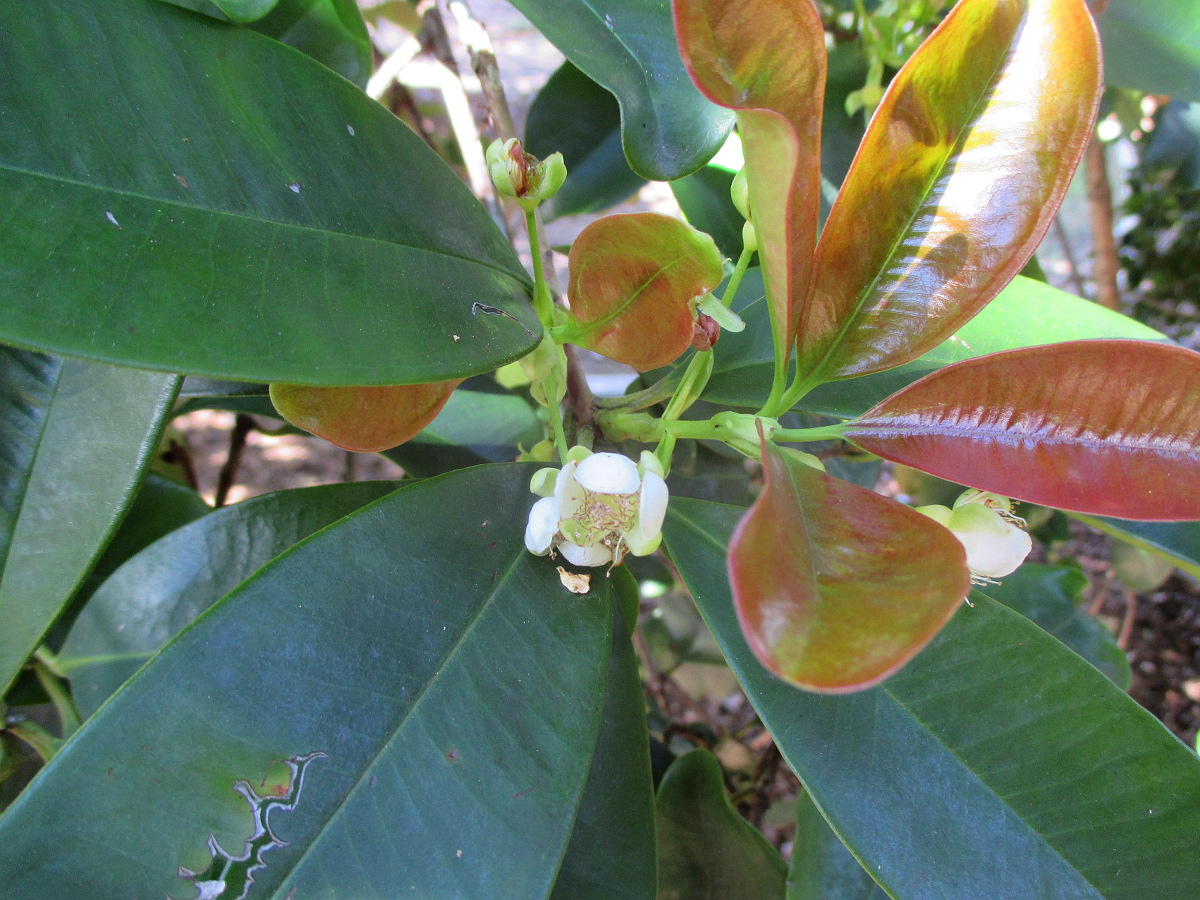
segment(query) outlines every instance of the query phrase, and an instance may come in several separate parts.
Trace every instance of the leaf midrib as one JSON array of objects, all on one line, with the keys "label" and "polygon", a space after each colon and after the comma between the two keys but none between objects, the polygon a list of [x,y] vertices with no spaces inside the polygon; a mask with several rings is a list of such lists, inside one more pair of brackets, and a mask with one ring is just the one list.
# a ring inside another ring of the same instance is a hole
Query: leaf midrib
[{"label": "leaf midrib", "polygon": [[104,185],[99,185],[64,176],[32,170],[0,162],[0,170],[93,191],[136,201],[249,222],[260,226],[305,232],[324,237],[336,236],[383,246],[459,260],[497,272],[528,288],[531,283],[518,277],[515,271],[501,267],[494,263],[458,253],[396,241],[329,227],[319,227],[267,217],[257,218],[250,214],[188,203],[131,190]]}]

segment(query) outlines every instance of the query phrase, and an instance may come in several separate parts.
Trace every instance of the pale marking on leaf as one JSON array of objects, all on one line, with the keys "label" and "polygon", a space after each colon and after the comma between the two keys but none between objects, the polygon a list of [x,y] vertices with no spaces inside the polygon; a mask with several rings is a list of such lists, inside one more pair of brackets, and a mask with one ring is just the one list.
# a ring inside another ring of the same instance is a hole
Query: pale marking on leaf
[{"label": "pale marking on leaf", "polygon": [[122,227],[111,211],[107,210],[105,212],[105,216],[108,221],[119,229],[123,230]]},{"label": "pale marking on leaf", "polygon": [[[253,874],[267,864],[261,859],[265,852],[277,846],[287,846],[271,830],[268,818],[270,812],[276,809],[287,811],[293,810],[300,800],[305,772],[309,763],[316,758],[329,758],[325,752],[315,751],[284,760],[291,773],[291,779],[284,793],[268,793],[261,797],[246,780],[235,782],[234,790],[249,803],[253,817],[253,833],[244,843],[239,854],[231,854],[222,847],[210,831],[207,846],[212,861],[205,870],[192,870],[179,866],[178,875],[195,886],[199,893],[198,900],[244,900],[254,880]],[[177,900],[168,896],[167,900]]]},{"label": "pale marking on leaf", "polygon": [[499,308],[478,302],[473,302],[471,308],[471,312],[472,316],[482,313],[490,315],[497,315],[505,317],[515,322],[523,328],[530,337],[536,338],[538,336],[516,317],[506,311]]}]

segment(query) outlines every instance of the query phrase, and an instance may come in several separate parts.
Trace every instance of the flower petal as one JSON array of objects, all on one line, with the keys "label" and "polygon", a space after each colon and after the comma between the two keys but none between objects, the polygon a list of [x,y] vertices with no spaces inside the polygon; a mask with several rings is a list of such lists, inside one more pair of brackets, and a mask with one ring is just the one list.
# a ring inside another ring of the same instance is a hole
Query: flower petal
[{"label": "flower petal", "polygon": [[559,526],[559,507],[553,498],[545,497],[537,501],[531,508],[525,534],[525,544],[528,550],[536,555],[542,556],[548,554]]},{"label": "flower petal", "polygon": [[593,567],[607,564],[612,561],[612,554],[608,547],[601,544],[594,544],[583,546],[567,541],[559,545],[559,551],[566,560],[574,565],[584,567]]},{"label": "flower petal", "polygon": [[607,494],[633,494],[639,490],[640,482],[636,464],[632,460],[620,454],[604,452],[594,454],[578,464],[575,478],[582,487],[594,493]]},{"label": "flower petal", "polygon": [[572,461],[565,464],[556,479],[553,497],[558,506],[560,520],[574,519],[584,503],[584,491],[577,481],[576,474],[579,463]]}]

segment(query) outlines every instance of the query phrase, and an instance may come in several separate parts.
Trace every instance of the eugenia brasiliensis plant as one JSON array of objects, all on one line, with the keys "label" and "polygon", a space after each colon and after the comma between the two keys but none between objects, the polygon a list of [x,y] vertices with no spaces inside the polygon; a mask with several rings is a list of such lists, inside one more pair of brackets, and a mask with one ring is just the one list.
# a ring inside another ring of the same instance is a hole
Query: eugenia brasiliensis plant
[{"label": "eugenia brasiliensis plant", "polygon": [[[694,221],[647,213],[599,217],[571,244],[564,295],[544,264],[544,211],[603,206],[604,180],[503,133],[486,151],[492,184],[525,215],[533,274],[453,170],[363,90],[372,49],[358,7],[343,0],[114,0],[101,4],[12,2],[0,28],[0,324],[3,576],[0,582],[0,676],[5,692],[0,878],[4,898],[756,898],[1193,898],[1200,895],[1200,761],[1122,692],[1120,666],[1024,614],[1049,588],[1020,568],[1032,545],[1022,514],[1041,507],[1063,511],[1186,565],[1200,510],[1200,356],[1022,274],[1062,201],[1093,127],[1102,82],[1098,34],[1083,0],[960,0],[890,81],[839,189],[821,178],[828,38],[811,0],[523,1],[517,4],[619,110],[623,152],[637,177],[676,180],[703,166],[735,128],[745,162],[720,201],[722,245]],[[630,640],[639,605],[635,563],[657,555],[687,592],[802,788],[790,866],[729,806],[716,759],[702,749],[676,758],[654,786],[638,664]],[[266,396],[290,423],[350,450],[393,454],[407,478],[281,491],[215,510],[145,472],[166,422],[184,407],[264,411]],[[967,486],[953,504],[912,507],[869,489],[882,458]],[[594,397],[580,371],[579,347],[641,372],[626,394]],[[698,499],[697,453],[732,472],[744,503]],[[40,701],[61,714],[58,734],[22,712]]]}]

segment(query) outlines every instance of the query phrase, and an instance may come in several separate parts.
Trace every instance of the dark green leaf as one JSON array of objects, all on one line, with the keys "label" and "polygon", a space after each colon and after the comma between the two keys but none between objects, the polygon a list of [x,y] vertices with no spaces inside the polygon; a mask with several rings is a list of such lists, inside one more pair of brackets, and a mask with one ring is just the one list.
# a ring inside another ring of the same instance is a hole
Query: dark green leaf
[{"label": "dark green leaf", "polygon": [[990,597],[1027,617],[1068,646],[1102,672],[1123,690],[1128,690],[1131,676],[1129,663],[1109,628],[1081,607],[1083,593],[1089,584],[1086,576],[1074,565],[1043,565],[1028,563],[1004,578],[1001,583],[987,585],[980,589]]},{"label": "dark green leaf", "polygon": [[512,0],[514,4],[573,64],[617,97],[620,107],[624,152],[636,174],[648,179],[671,180],[695,171],[717,152],[733,125],[733,115],[705,99],[693,85],[677,52],[669,0]]},{"label": "dark green leaf", "polygon": [[668,770],[657,793],[659,874],[657,900],[770,900],[784,897],[786,867],[775,848],[733,808],[726,794],[720,764],[710,752],[699,748],[677,759]]},{"label": "dark green leaf", "polygon": [[[372,49],[365,22],[355,0],[274,0],[274,8],[254,21],[244,23],[254,30],[287,44],[312,57],[364,89],[371,74]],[[217,4],[219,0],[166,0],[171,3],[226,21],[230,20]]]},{"label": "dark green leaf", "polygon": [[70,678],[76,703],[83,717],[89,716],[157,651],[205,610],[280,553],[329,524],[397,488],[396,482],[372,481],[279,491],[219,509],[161,539],[124,564],[99,588],[79,616],[58,657],[59,669]]},{"label": "dark green leaf", "polygon": [[[454,173],[409,129],[361,92],[322,66],[263,36],[161,3],[121,0],[92,4],[50,0],[11,6],[0,34],[5,90],[0,95],[0,194],[8,198],[0,235],[0,336],[14,343],[130,365],[259,382],[378,385],[436,381],[490,369],[527,351],[534,343],[527,277],[503,236]],[[518,319],[480,312],[477,303],[502,309]]]},{"label": "dark green leaf", "polygon": [[139,485],[179,385],[179,377],[68,360],[64,361],[0,346],[0,647],[0,696],[6,690],[103,549]]},{"label": "dark green leaf", "polygon": [[863,868],[828,825],[807,793],[802,790],[797,801],[797,826],[792,848],[792,861],[789,869],[787,900],[887,900],[888,896]]},{"label": "dark green leaf", "polygon": [[842,839],[892,896],[913,900],[940,898],[1078,898],[1191,900],[1200,884],[1200,858],[1193,851],[1200,823],[1200,759],[1109,681],[1027,619],[978,594],[905,669],[874,690],[846,696],[823,696],[797,691],[768,675],[755,661],[738,628],[724,572],[724,552],[741,510],[693,501],[674,501],[665,530],[667,546],[723,650],[784,755]]},{"label": "dark green leaf", "polygon": [[615,97],[568,61],[551,76],[531,105],[526,125],[525,149],[540,159],[561,151],[569,174],[558,193],[539,207],[548,219],[566,215],[600,211],[625,200],[640,189],[647,182],[631,170],[622,149],[620,109]]},{"label": "dark green leaf", "polygon": [[850,116],[845,112],[845,101],[849,94],[862,88],[867,79],[869,64],[858,41],[833,47],[829,52],[826,90],[822,123],[821,164],[822,175],[837,187],[843,182],[861,142],[865,129],[861,114]]},{"label": "dark green leaf", "polygon": [[[599,738],[571,838],[550,900],[647,900],[654,895],[656,880],[654,794],[651,776],[644,698],[629,632],[623,619],[614,620],[613,641]],[[628,570],[623,566],[613,570],[613,581]]]},{"label": "dark green leaf", "polygon": [[1098,20],[1104,48],[1105,80],[1108,85],[1135,88],[1149,93],[1170,95],[1180,99],[1200,101],[1200,20],[1194,7],[1178,0],[1111,0]]},{"label": "dark green leaf", "polygon": [[[340,521],[278,558],[187,629],[86,724],[0,820],[0,878],[7,900],[194,896],[177,868],[205,869],[216,846],[230,855],[253,850],[248,798],[273,795],[294,801],[294,809],[276,808],[266,823],[282,843],[268,848],[254,877],[257,896],[491,897],[547,896],[568,840],[598,737],[614,614],[602,576],[595,592],[578,596],[563,589],[552,561],[531,556],[522,545],[530,466],[472,470],[414,484]],[[304,767],[303,793],[283,764]]]}]

